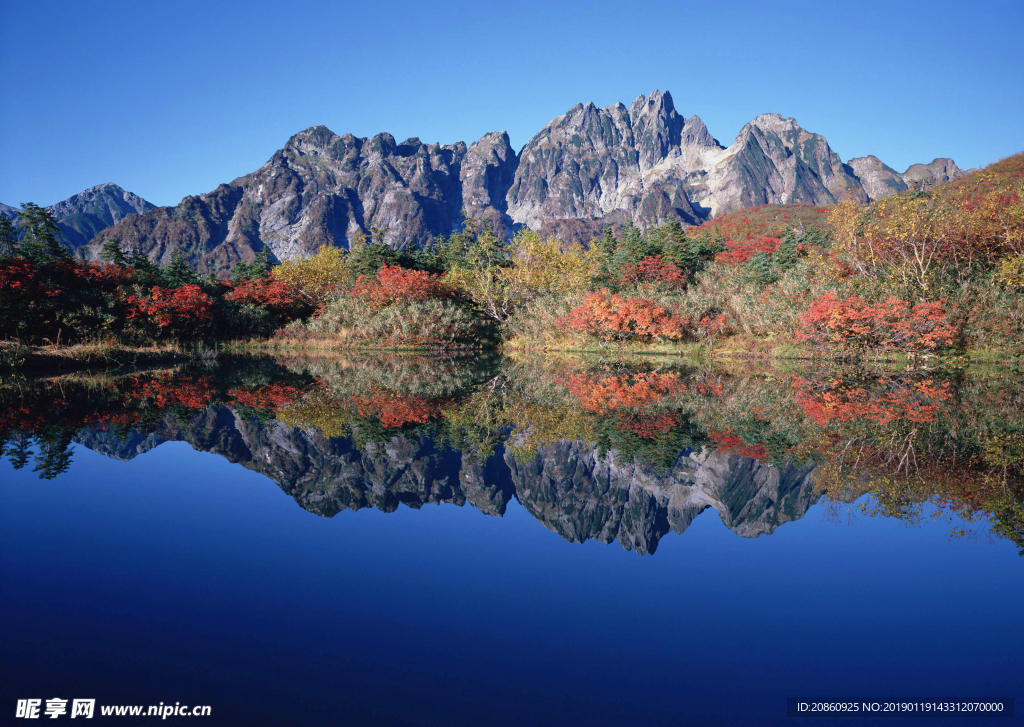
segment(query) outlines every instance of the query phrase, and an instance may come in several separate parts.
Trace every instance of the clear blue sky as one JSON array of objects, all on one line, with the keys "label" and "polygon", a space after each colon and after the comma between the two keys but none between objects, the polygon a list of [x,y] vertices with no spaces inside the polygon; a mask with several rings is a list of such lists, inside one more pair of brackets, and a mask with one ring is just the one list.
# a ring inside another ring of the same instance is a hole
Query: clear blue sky
[{"label": "clear blue sky", "polygon": [[5,98],[0,106],[0,202],[52,204],[94,184],[113,181],[157,204],[172,204],[260,167],[293,133],[315,124],[366,137],[387,130],[399,140],[415,135],[427,142],[474,141],[489,130],[506,129],[517,149],[547,122],[579,101],[607,105],[659,89],[671,91],[680,114],[699,114],[719,141],[729,145],[742,125],[761,112],[778,112],[825,136],[844,160],[871,153],[897,169],[949,155],[963,168],[984,165],[1024,149],[1024,4],[1019,0],[969,2],[709,2],[581,3],[539,2],[300,3],[272,2],[19,2],[3,0],[0,15],[0,60]]}]

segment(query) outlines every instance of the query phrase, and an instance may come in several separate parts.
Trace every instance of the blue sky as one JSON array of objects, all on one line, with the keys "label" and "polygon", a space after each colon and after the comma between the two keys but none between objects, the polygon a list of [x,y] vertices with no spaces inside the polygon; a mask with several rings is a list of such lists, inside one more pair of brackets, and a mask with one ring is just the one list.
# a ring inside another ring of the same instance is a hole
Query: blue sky
[{"label": "blue sky", "polygon": [[961,3],[888,1],[851,3],[793,2],[502,3],[460,2],[403,3],[165,2],[2,2],[0,60],[6,94],[0,112],[0,202],[52,204],[94,184],[113,181],[157,204],[176,204],[184,195],[204,192],[261,166],[293,133],[317,123],[365,137],[382,131],[430,142],[473,141],[492,129],[506,129],[517,149],[550,120],[579,101],[605,105],[668,88],[683,116],[699,114],[718,139],[728,145],[745,122],[766,111],[795,117],[806,129],[823,134],[843,160],[871,153],[897,169],[949,155],[962,167],[981,166],[1024,149],[1024,71],[1024,4],[1020,0]]}]

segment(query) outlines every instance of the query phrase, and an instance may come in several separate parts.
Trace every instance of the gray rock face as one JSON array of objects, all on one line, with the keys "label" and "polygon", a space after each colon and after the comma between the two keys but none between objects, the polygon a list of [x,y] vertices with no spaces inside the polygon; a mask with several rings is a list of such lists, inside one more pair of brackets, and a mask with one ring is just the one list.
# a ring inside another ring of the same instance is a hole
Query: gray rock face
[{"label": "gray rock face", "polygon": [[463,209],[469,218],[489,221],[493,229],[507,235],[510,220],[507,215],[506,195],[513,182],[518,163],[518,157],[512,148],[507,132],[490,132],[469,147],[461,163],[460,179]]},{"label": "gray rock face", "polygon": [[778,114],[762,114],[744,127],[732,145],[723,149],[696,115],[686,120],[676,112],[669,92],[637,97],[628,111],[620,104],[602,109],[579,105],[552,122],[524,147],[515,180],[509,194],[509,213],[513,220],[534,227],[559,218],[600,218],[620,211],[641,228],[675,218],[692,225],[723,212],[767,204],[831,204],[841,200],[868,200],[858,180],[847,170],[822,136],[805,131],[792,119],[784,119]]},{"label": "gray rock face", "polygon": [[[185,198],[177,207],[157,209],[140,218],[128,220],[103,233],[127,246],[136,246],[155,260],[166,261],[179,252],[199,271],[220,272],[241,260],[250,260],[265,247],[281,260],[307,256],[323,245],[347,246],[355,233],[378,231],[378,239],[394,247],[423,244],[434,235],[452,230],[461,220],[462,197],[459,176],[467,145],[428,145],[413,137],[398,144],[390,134],[381,134],[369,139],[338,135],[319,125],[297,134],[260,169],[206,195]],[[96,245],[86,253],[92,258],[98,254]]]},{"label": "gray rock face", "polygon": [[[694,225],[703,218],[694,210],[684,188],[687,175],[686,165],[689,157],[698,157],[704,149],[720,149],[697,118],[684,135],[685,120],[676,112],[670,94],[655,92],[649,97],[638,97],[628,110],[621,103],[600,109],[592,104],[579,104],[551,122],[523,147],[514,181],[508,193],[509,214],[513,221],[537,228],[554,219],[597,219],[620,210],[642,227],[675,218]],[[676,164],[665,164],[670,156]],[[682,147],[684,137],[690,144]]]},{"label": "gray rock face", "polygon": [[613,451],[602,455],[583,442],[561,442],[542,448],[534,458],[524,462],[500,452],[484,463],[451,450],[438,448],[430,439],[396,436],[384,444],[370,444],[358,451],[348,439],[326,439],[316,430],[293,429],[277,421],[245,420],[228,408],[209,407],[185,422],[170,414],[159,420],[152,433],[119,439],[111,430],[83,429],[74,441],[109,456],[127,461],[164,441],[187,441],[197,450],[211,452],[271,478],[303,508],[329,518],[343,510],[373,507],[390,513],[402,503],[414,508],[433,503],[471,504],[489,515],[501,516],[513,496],[544,525],[572,543],[593,539],[607,543],[617,539],[624,549],[653,554],[661,537],[670,531],[682,533],[699,513],[714,507],[727,527],[745,538],[770,533],[782,523],[801,518],[817,498],[812,485],[810,467],[780,469],[733,455],[714,453],[683,453],[668,472],[657,472],[645,465],[618,461]]},{"label": "gray rock face", "polygon": [[872,202],[899,192],[913,188],[920,191],[924,191],[935,185],[951,181],[963,176],[965,172],[954,163],[952,159],[945,158],[937,159],[926,165],[920,164],[911,165],[906,172],[900,174],[873,156],[851,159],[848,164],[860,181]]},{"label": "gray rock face", "polygon": [[927,189],[934,185],[952,181],[960,177],[964,176],[965,172],[958,167],[952,159],[946,158],[937,158],[927,165],[921,164],[911,165],[903,175],[903,179],[910,185],[923,189]]},{"label": "gray rock face", "polygon": [[128,461],[155,448],[167,440],[154,433],[143,435],[133,430],[125,439],[118,437],[111,431],[101,428],[93,428],[80,431],[75,438],[76,442],[96,452],[120,461]]},{"label": "gray rock face", "polygon": [[682,455],[668,472],[659,473],[648,467],[631,462],[619,462],[613,451],[602,456],[591,447],[579,442],[561,442],[542,449],[534,460],[522,464],[507,458],[518,500],[544,525],[572,543],[594,538],[604,543],[617,539],[624,549],[653,554],[661,537],[671,530],[681,534],[698,514],[712,506],[726,526],[745,538],[773,532],[782,523],[800,518],[817,499],[811,477],[812,467],[781,469],[734,455],[702,452]]},{"label": "gray rock face", "polygon": [[83,250],[84,257],[97,258],[101,239],[113,238],[163,263],[179,252],[199,271],[220,273],[268,248],[279,260],[306,257],[322,245],[348,246],[354,234],[378,230],[376,238],[395,248],[425,244],[433,237],[459,230],[466,216],[489,221],[503,236],[519,225],[586,241],[605,224],[630,221],[642,228],[676,219],[692,225],[723,213],[765,204],[832,204],[846,199],[864,203],[899,187],[936,184],[962,174],[950,159],[914,166],[900,176],[870,156],[844,164],[822,136],[802,129],[793,118],[764,113],[745,125],[729,148],[721,146],[698,116],[682,117],[668,92],[640,96],[628,107],[620,103],[603,108],[580,103],[548,124],[516,155],[505,132],[490,132],[474,144],[425,144],[415,137],[399,144],[386,132],[369,139],[337,135],[320,125],[297,134],[261,168],[207,194],[185,198],[180,204],[123,219]]},{"label": "gray rock face", "polygon": [[[90,188],[48,208],[57,220],[61,230],[64,244],[74,251],[88,243],[101,231],[132,215],[142,214],[155,208],[153,204],[113,183],[106,183]],[[16,221],[18,209],[0,203],[0,214]]]},{"label": "gray rock face", "polygon": [[692,193],[695,199],[713,215],[765,204],[798,204],[825,205],[848,200],[866,203],[867,197],[858,179],[845,168],[837,154],[831,150],[824,137],[804,130],[791,118],[784,118],[777,114],[762,114],[743,127],[733,144],[710,160],[701,183]]},{"label": "gray rock face", "polygon": [[847,163],[853,172],[860,180],[869,198],[874,201],[908,189],[908,185],[901,174],[882,162],[876,157],[870,155],[866,157],[852,159]]}]

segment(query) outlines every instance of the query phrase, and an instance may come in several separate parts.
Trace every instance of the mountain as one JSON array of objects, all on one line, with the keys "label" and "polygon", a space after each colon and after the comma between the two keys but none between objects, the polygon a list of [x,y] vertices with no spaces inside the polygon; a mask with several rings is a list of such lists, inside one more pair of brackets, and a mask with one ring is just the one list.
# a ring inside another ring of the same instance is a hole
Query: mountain
[{"label": "mountain", "polygon": [[[368,139],[350,135],[340,136],[318,125],[293,136],[261,169],[221,186],[209,194],[185,198],[177,207],[161,207],[137,218],[128,218],[103,234],[129,246],[138,246],[153,259],[164,262],[181,252],[194,267],[205,272],[219,272],[267,247],[279,260],[307,256],[324,244],[347,247],[355,233],[369,233],[393,247],[425,244],[435,235],[446,234],[461,225],[463,208],[472,216],[503,220],[504,193],[510,183],[516,157],[505,133],[491,133],[468,148],[462,141],[453,145],[425,144],[415,137],[399,143],[385,132]],[[88,251],[94,259],[98,252],[98,243]]]},{"label": "mountain", "polygon": [[509,197],[509,216],[515,222],[537,227],[551,220],[570,218],[599,218],[619,212],[642,228],[674,218],[695,225],[717,214],[765,204],[831,204],[843,200],[868,201],[858,179],[847,170],[822,136],[804,131],[793,119],[784,119],[778,114],[762,114],[743,127],[732,146],[722,147],[696,115],[686,120],[676,112],[670,93],[655,92],[649,97],[639,96],[628,110],[621,103],[598,110],[593,104],[579,105],[552,121],[524,147]]},{"label": "mountain", "polygon": [[524,226],[586,240],[607,223],[629,221],[643,228],[675,219],[692,226],[722,213],[767,204],[829,205],[844,200],[866,202],[905,187],[929,185],[955,178],[962,173],[950,159],[939,159],[898,174],[871,156],[844,164],[823,137],[778,114],[761,114],[743,127],[730,147],[718,143],[698,116],[685,117],[676,110],[669,91],[638,97],[628,108],[620,103],[602,108],[580,103],[548,123],[516,155],[505,132],[490,132],[473,144],[426,144],[414,137],[399,143],[387,132],[368,138],[337,134],[319,125],[296,134],[259,169],[205,194],[187,197],[179,204],[122,219],[82,252],[86,257],[97,258],[102,237],[141,249],[153,260],[165,262],[180,253],[200,272],[221,272],[267,248],[278,260],[307,256],[324,244],[346,247],[357,233],[369,234],[395,248],[426,244],[431,238],[461,229],[465,216],[489,220],[502,236]]},{"label": "mountain", "polygon": [[[113,183],[107,183],[92,187],[48,208],[58,221],[64,242],[71,250],[76,250],[95,238],[98,233],[131,215],[142,214],[156,208],[153,204]],[[0,203],[0,214],[16,221],[18,209]]]},{"label": "mountain", "polygon": [[502,516],[513,496],[545,526],[570,542],[617,540],[626,550],[653,554],[660,539],[670,531],[682,534],[699,513],[713,507],[725,525],[744,538],[768,534],[785,522],[801,518],[818,497],[812,482],[813,466],[779,468],[735,455],[715,452],[683,452],[669,471],[661,472],[648,465],[618,460],[615,451],[603,453],[583,442],[561,441],[538,449],[537,455],[522,461],[501,450],[486,463],[422,437],[396,436],[383,444],[370,443],[358,450],[349,438],[326,439],[318,430],[292,428],[277,420],[246,419],[225,407],[210,407],[184,418],[169,413],[159,419],[148,436],[131,431],[123,437],[103,427],[81,430],[74,441],[107,456],[127,461],[167,441],[187,441],[197,450],[211,452],[271,478],[303,508],[328,518],[344,510],[371,507],[390,513],[403,503],[413,508],[439,503],[470,504],[489,515]]},{"label": "mountain", "polygon": [[870,200],[874,201],[911,188],[923,190],[934,185],[954,180],[964,175],[964,171],[959,169],[952,159],[944,158],[935,159],[928,165],[916,164],[909,167],[906,172],[900,174],[872,155],[851,159],[847,164],[859,179]]}]

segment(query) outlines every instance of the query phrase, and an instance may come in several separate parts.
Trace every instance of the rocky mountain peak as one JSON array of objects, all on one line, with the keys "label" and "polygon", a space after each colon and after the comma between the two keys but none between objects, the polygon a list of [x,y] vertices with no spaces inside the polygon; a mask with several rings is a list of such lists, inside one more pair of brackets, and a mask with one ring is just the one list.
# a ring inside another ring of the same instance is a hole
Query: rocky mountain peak
[{"label": "rocky mountain peak", "polygon": [[315,125],[292,136],[285,145],[285,149],[293,150],[301,154],[319,155],[325,151],[340,138],[325,125]]},{"label": "rocky mountain peak", "polygon": [[499,234],[507,234],[511,221],[507,217],[507,203],[506,194],[512,185],[519,160],[512,147],[506,131],[493,131],[486,134],[467,148],[461,163],[460,178],[462,193],[462,207],[469,217],[488,221]]},{"label": "rocky mountain peak", "polygon": [[680,144],[685,147],[696,147],[699,149],[723,149],[720,143],[711,135],[706,126],[699,116],[694,115],[686,119],[681,133]]},{"label": "rocky mountain peak", "polygon": [[[746,125],[727,149],[717,141],[697,115],[685,119],[676,109],[670,92],[656,90],[626,106],[621,102],[599,108],[593,102],[577,103],[547,124],[516,155],[505,132],[491,131],[472,144],[425,144],[416,136],[399,143],[387,132],[366,139],[349,134],[340,137],[322,124],[296,133],[261,169],[207,194],[185,199],[179,207],[148,212],[143,220],[112,216],[117,225],[103,234],[140,247],[161,261],[180,251],[202,272],[219,272],[267,247],[280,259],[306,256],[325,244],[347,246],[353,235],[376,228],[391,246],[423,245],[436,236],[449,234],[463,225],[462,213],[488,220],[505,236],[518,224],[551,231],[572,228],[574,237],[586,241],[605,224],[629,220],[641,227],[677,220],[693,225],[724,212],[767,204],[832,204],[840,200],[866,201],[914,185],[932,185],[963,174],[950,159],[937,159],[927,165],[914,165],[901,176],[870,156],[844,164],[823,136],[803,130],[795,120],[777,113],[760,114]],[[85,254],[96,257],[99,241]]]},{"label": "rocky mountain peak", "polygon": [[951,158],[937,158],[928,164],[915,164],[910,166],[902,176],[909,183],[922,183],[927,186],[951,181],[963,176],[965,172],[958,167]]},{"label": "rocky mountain peak", "polygon": [[[48,208],[57,220],[64,244],[73,251],[83,247],[101,231],[132,215],[139,215],[156,208],[153,204],[113,183],[104,183],[84,190]],[[0,204],[0,215],[13,220],[17,219],[19,209]]]},{"label": "rocky mountain peak", "polygon": [[870,200],[874,201],[911,188],[926,189],[932,186],[957,179],[965,173],[950,158],[939,158],[926,165],[922,164],[911,165],[906,172],[900,174],[873,155],[852,159],[846,164],[859,179]]}]

